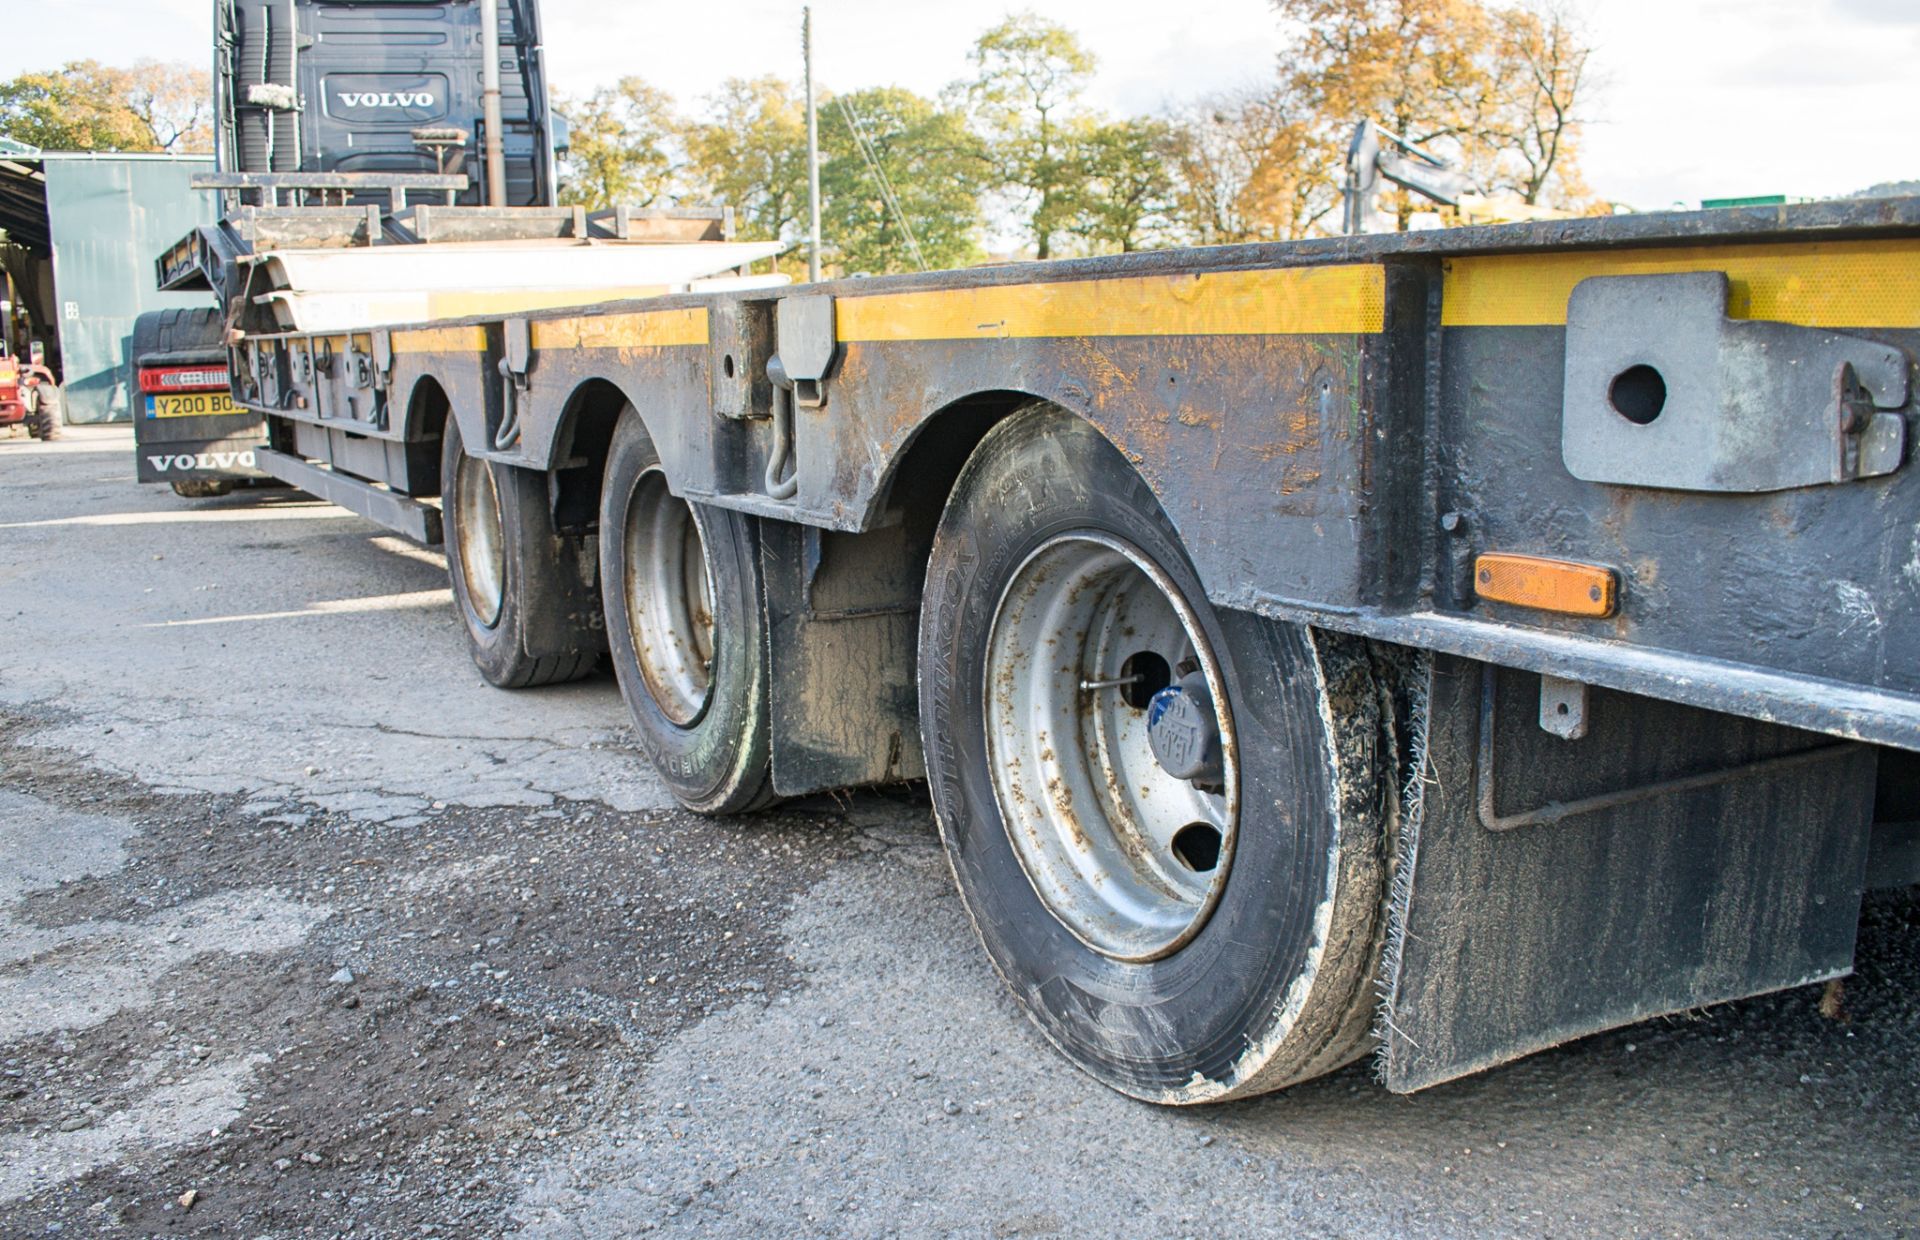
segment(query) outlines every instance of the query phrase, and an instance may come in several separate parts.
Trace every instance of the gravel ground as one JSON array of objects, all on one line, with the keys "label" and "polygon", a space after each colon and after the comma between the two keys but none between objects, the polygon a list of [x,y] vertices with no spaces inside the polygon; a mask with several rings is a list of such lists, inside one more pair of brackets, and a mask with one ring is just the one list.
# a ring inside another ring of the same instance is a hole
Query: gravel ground
[{"label": "gravel ground", "polygon": [[439,561],[342,512],[281,491],[189,502],[133,483],[127,435],[81,430],[64,444],[0,443],[0,964],[0,1234],[247,1236],[774,1234],[835,1235],[1906,1235],[1920,1226],[1920,903],[1908,892],[1871,899],[1841,1013],[1822,1016],[1816,987],[1604,1035],[1411,1098],[1386,1094],[1359,1067],[1267,1099],[1200,1111],[1158,1111],[1106,1092],[1057,1059],[1020,1017],[973,944],[918,790],[817,799],[718,823],[676,811],[634,752],[611,680],[511,695],[481,685],[458,638]]}]

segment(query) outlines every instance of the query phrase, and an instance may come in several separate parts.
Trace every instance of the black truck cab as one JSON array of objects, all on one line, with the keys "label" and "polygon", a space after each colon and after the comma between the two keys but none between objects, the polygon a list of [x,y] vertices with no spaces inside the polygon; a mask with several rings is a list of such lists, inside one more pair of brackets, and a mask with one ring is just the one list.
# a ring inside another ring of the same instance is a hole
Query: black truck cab
[{"label": "black truck cab", "polygon": [[[482,5],[476,0],[217,0],[215,26],[216,161],[224,172],[465,173],[470,183],[455,201],[477,206],[484,181],[479,162],[484,135],[482,99]],[[554,138],[534,0],[503,0],[498,4],[502,138],[508,195],[498,206],[548,206],[554,201]]]}]

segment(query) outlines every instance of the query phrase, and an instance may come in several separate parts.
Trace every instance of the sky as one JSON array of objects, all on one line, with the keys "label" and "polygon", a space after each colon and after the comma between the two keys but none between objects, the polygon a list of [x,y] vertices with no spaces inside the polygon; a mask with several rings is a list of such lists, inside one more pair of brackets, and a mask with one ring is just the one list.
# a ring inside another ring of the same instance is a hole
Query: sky
[{"label": "sky", "polygon": [[[1601,196],[1647,210],[1705,198],[1772,193],[1814,197],[1849,193],[1879,182],[1920,178],[1920,142],[1913,123],[1915,66],[1920,63],[1920,0],[1567,0],[1590,32],[1598,74],[1581,160],[1587,183]],[[1031,0],[1011,5],[893,0],[817,0],[814,6],[816,78],[834,91],[895,84],[929,95],[966,74],[966,47],[1010,8],[1027,8],[1076,31],[1100,60],[1090,102],[1112,113],[1147,112],[1222,88],[1260,82],[1275,73],[1282,37],[1266,0]],[[550,80],[573,94],[635,73],[693,106],[728,77],[799,73],[799,4],[776,0],[714,0],[701,4],[612,0],[543,0]],[[112,64],[147,57],[207,62],[213,0],[0,0],[0,77],[88,56]]]}]

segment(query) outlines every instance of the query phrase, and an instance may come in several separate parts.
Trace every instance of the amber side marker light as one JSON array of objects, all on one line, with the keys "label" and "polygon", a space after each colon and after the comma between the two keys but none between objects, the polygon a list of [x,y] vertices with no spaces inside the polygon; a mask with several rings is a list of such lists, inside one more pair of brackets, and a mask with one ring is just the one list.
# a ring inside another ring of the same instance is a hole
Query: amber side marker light
[{"label": "amber side marker light", "polygon": [[1618,579],[1613,569],[1555,559],[1493,552],[1475,557],[1475,593],[1481,599],[1580,617],[1601,618],[1613,615],[1618,603]]}]

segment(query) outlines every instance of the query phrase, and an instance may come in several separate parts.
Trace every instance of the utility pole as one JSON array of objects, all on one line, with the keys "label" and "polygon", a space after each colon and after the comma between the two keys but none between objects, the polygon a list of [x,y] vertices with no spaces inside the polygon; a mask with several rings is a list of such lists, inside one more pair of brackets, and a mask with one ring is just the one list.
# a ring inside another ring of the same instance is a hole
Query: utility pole
[{"label": "utility pole", "polygon": [[485,132],[483,155],[486,187],[485,204],[494,207],[506,205],[499,71],[499,27],[498,0],[481,0],[482,83],[483,121]]},{"label": "utility pole", "polygon": [[821,250],[819,164],[817,114],[814,95],[810,5],[803,8],[803,23],[802,27],[807,138],[809,229],[809,282],[819,282],[821,278],[820,254]]}]

